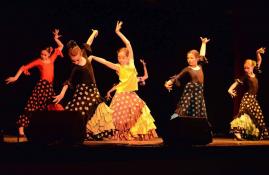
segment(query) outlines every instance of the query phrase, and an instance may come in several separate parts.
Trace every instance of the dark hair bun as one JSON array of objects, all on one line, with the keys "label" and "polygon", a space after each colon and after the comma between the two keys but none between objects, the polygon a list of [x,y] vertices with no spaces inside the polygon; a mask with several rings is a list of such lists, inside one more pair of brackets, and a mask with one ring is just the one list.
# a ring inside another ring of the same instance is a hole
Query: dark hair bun
[{"label": "dark hair bun", "polygon": [[69,41],[68,41],[66,45],[67,47],[67,49],[73,48],[79,45],[75,42],[77,41],[71,40]]}]

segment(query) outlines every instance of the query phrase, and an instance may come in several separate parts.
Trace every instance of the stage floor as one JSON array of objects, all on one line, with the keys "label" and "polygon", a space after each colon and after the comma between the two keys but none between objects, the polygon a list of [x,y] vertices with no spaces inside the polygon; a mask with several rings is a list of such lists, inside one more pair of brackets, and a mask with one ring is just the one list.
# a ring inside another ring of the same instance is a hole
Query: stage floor
[{"label": "stage floor", "polygon": [[[222,137],[214,137],[212,142],[208,144],[204,145],[196,145],[194,146],[200,147],[204,146],[205,147],[226,147],[233,146],[231,147],[251,146],[268,146],[269,149],[269,140],[249,141],[251,140],[242,141],[238,141],[232,138]],[[155,147],[160,147],[164,146],[164,142],[162,138],[158,138],[148,141],[113,141],[109,140],[101,141],[84,141],[83,145],[88,146],[105,146],[109,145],[128,146],[126,147],[132,146],[136,147],[137,146],[146,147],[150,146]],[[15,136],[7,135],[5,136],[4,137],[4,143],[18,143],[27,142],[27,138],[19,138],[19,139]]]}]

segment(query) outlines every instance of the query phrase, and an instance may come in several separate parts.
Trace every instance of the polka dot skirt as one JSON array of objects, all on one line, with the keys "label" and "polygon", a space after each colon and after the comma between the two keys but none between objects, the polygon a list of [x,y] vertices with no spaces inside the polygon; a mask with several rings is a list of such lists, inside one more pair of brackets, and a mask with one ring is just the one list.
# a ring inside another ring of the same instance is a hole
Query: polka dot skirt
[{"label": "polka dot skirt", "polygon": [[268,130],[266,126],[263,114],[261,109],[256,99],[256,95],[251,94],[247,92],[248,93],[245,93],[241,101],[239,109],[239,114],[236,116],[240,116],[245,113],[249,115],[253,122],[259,130],[261,134],[260,135],[261,138],[259,139],[263,139],[264,137],[268,137]]},{"label": "polka dot skirt", "polygon": [[185,87],[182,95],[175,111],[179,116],[183,116],[202,117],[207,117],[207,115],[204,97],[203,94],[203,84],[196,83],[192,82],[188,82]]},{"label": "polka dot skirt", "polygon": [[139,96],[134,92],[123,92],[119,93],[116,93],[114,96],[110,105],[110,108],[114,111],[112,115],[113,121],[116,129],[120,131],[128,130],[135,125],[142,112],[141,112],[144,105],[145,104],[143,100],[139,98]]},{"label": "polka dot skirt", "polygon": [[103,102],[99,104],[92,118],[87,122],[86,129],[86,140],[103,140],[103,138],[109,138],[114,135],[115,127],[113,122],[112,115],[113,111]]},{"label": "polka dot skirt", "polygon": [[96,84],[89,84],[91,85],[83,84],[78,84],[76,87],[76,88],[75,92],[71,101],[69,101],[65,108],[66,110],[73,111],[79,111],[84,117],[85,115],[85,122],[87,122],[93,115],[99,103],[102,101],[98,90],[96,86]]},{"label": "polka dot skirt", "polygon": [[32,94],[29,98],[24,109],[24,113],[21,115],[20,115],[18,120],[17,123],[19,127],[27,127],[29,124],[29,117],[31,117],[31,112],[39,110],[39,111],[46,110],[48,104],[51,103],[53,95],[54,96],[55,96],[55,92],[54,92],[52,84],[50,83],[46,80],[39,80],[34,88],[32,92]]},{"label": "polka dot skirt", "polygon": [[154,120],[150,113],[150,111],[143,100],[134,92],[123,92],[115,94],[109,107],[113,110],[112,117],[115,128],[115,132],[113,132],[113,137],[110,138],[113,140],[147,140],[152,139],[158,137],[158,136],[155,130],[156,126],[154,124]]}]

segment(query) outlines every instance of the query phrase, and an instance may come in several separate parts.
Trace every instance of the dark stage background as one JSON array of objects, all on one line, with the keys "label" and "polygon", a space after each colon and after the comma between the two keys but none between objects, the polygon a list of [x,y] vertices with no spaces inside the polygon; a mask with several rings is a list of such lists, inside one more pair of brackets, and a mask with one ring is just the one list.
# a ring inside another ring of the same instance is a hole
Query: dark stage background
[{"label": "dark stage background", "polygon": [[[205,97],[208,114],[208,118],[212,125],[215,134],[227,135],[229,131],[229,123],[238,109],[239,97],[234,102],[227,93],[228,88],[232,84],[236,74],[241,74],[243,70],[243,61],[247,58],[255,58],[255,50],[262,46],[268,47],[269,41],[268,33],[269,29],[267,8],[264,1],[256,1],[251,3],[227,1],[206,1],[180,0],[176,1],[152,0],[121,1],[89,0],[43,1],[18,1],[6,2],[0,6],[1,26],[1,66],[0,70],[1,86],[1,111],[1,128],[9,133],[16,132],[16,119],[23,110],[25,104],[38,78],[38,70],[32,70],[30,78],[22,75],[15,84],[5,85],[4,80],[9,76],[13,76],[21,65],[28,63],[38,56],[41,48],[46,45],[55,45],[51,31],[55,28],[59,28],[62,35],[61,39],[65,45],[70,38],[85,43],[93,28],[99,30],[99,35],[94,41],[93,46],[94,54],[116,62],[116,50],[123,45],[120,40],[114,32],[116,21],[120,20],[124,21],[122,31],[131,42],[134,50],[136,67],[141,75],[143,71],[139,59],[144,58],[147,63],[149,77],[145,87],[140,87],[139,94],[149,107],[156,122],[159,131],[162,135],[165,125],[176,106],[183,88],[175,88],[170,94],[163,86],[164,82],[171,76],[177,73],[186,66],[186,54],[189,49],[200,49],[200,35],[211,39],[207,47],[207,56],[209,63],[205,68]],[[258,98],[267,121],[269,120],[268,95],[268,84],[267,77],[269,69],[268,52],[263,57],[262,69],[263,73],[260,77],[260,89]],[[102,65],[94,62],[95,75],[100,92],[104,96],[111,86],[118,81],[115,73]],[[71,64],[65,52],[65,57],[57,59],[55,66],[55,91],[59,92],[62,84],[70,73]],[[63,101],[63,105],[69,100],[70,92]]]}]

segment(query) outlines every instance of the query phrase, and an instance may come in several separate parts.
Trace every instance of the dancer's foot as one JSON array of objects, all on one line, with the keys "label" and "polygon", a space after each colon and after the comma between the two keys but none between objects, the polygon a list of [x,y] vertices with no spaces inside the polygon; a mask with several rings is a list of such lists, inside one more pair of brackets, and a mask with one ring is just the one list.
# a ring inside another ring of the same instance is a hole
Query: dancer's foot
[{"label": "dancer's foot", "polygon": [[24,128],[23,127],[19,127],[18,129],[18,133],[19,137],[25,137]]}]

